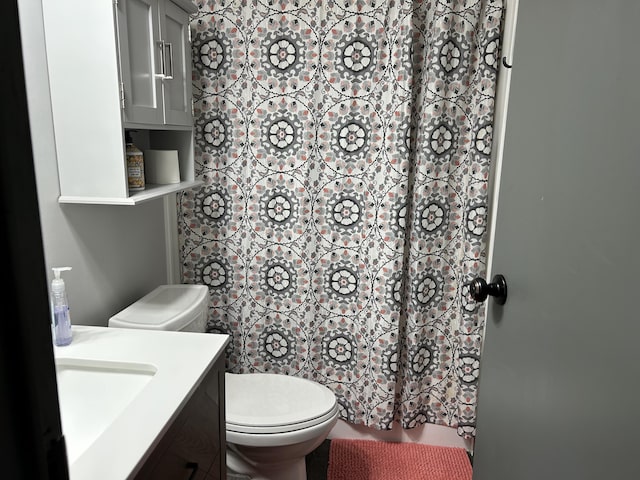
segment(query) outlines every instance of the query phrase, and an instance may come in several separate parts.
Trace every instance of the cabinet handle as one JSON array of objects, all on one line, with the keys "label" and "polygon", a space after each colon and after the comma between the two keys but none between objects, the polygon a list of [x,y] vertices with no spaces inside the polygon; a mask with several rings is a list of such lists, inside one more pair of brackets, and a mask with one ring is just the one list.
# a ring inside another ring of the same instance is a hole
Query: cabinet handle
[{"label": "cabinet handle", "polygon": [[164,53],[165,49],[165,42],[162,40],[157,42],[158,47],[160,50],[160,73],[156,75],[160,77],[165,79],[166,73],[166,69]]},{"label": "cabinet handle", "polygon": [[[169,80],[173,79],[174,71],[173,57],[172,48],[172,44],[167,42],[163,42],[164,46],[164,51],[165,53],[168,48],[169,57],[169,61],[168,62],[170,70],[170,74],[167,74],[167,72],[162,72],[165,74],[163,78]],[[166,58],[165,58],[163,63],[166,65]]]},{"label": "cabinet handle", "polygon": [[192,469],[191,475],[189,476],[188,480],[192,480],[195,478],[196,474],[198,471],[199,467],[198,463],[194,462],[189,462],[185,465],[187,469]]}]

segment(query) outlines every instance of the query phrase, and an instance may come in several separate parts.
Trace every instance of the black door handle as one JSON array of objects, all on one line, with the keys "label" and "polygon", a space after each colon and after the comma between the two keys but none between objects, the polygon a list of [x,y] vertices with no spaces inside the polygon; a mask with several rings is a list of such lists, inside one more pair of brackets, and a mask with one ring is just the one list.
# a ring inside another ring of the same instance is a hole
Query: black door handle
[{"label": "black door handle", "polygon": [[488,296],[492,296],[497,304],[504,305],[507,298],[507,285],[505,277],[500,274],[493,276],[492,283],[487,284],[485,280],[479,277],[473,280],[469,285],[471,297],[477,302],[483,302]]}]

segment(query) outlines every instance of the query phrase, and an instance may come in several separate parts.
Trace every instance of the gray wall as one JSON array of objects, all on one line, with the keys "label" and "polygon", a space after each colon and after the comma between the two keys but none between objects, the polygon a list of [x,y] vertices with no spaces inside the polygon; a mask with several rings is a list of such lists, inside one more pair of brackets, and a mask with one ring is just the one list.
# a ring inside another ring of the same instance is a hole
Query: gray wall
[{"label": "gray wall", "polygon": [[[59,188],[45,53],[41,0],[18,0],[31,131],[47,276],[50,282],[52,277],[51,266],[71,266],[73,270],[64,274],[70,304],[72,324],[106,325],[109,317],[156,287],[167,282],[163,200],[155,200],[136,206],[58,205]],[[68,26],[74,26],[71,18]]]}]

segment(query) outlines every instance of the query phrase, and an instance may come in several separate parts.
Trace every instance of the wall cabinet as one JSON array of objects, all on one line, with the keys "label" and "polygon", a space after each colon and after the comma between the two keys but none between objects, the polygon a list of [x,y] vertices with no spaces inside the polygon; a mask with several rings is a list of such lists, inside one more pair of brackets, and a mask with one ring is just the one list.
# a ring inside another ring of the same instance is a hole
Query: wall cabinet
[{"label": "wall cabinet", "polygon": [[219,358],[150,454],[134,478],[135,480],[220,479],[226,479],[226,469],[224,385],[224,356]]},{"label": "wall cabinet", "polygon": [[[193,128],[191,97],[191,54],[189,36],[189,15],[198,11],[193,3],[188,0],[58,0],[43,2],[44,27],[60,188],[59,203],[80,203],[132,205],[201,184],[195,178]],[[125,149],[125,130],[132,130],[134,143],[141,149],[169,149],[178,151],[181,183],[161,185],[148,184],[145,190],[133,193],[128,191]]]},{"label": "wall cabinet", "polygon": [[189,14],[171,1],[151,0],[118,0],[117,7],[118,35],[120,42],[121,87],[124,104],[124,118],[125,126],[134,127],[138,124],[166,125],[182,125],[190,127],[192,123],[191,82],[191,61],[189,25]]}]

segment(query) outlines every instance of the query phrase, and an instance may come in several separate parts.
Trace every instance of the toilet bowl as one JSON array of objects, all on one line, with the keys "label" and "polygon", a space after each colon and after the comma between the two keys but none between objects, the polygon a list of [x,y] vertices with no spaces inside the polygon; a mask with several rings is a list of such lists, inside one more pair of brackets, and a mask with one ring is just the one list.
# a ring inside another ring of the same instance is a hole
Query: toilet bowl
[{"label": "toilet bowl", "polygon": [[[337,421],[338,415],[338,406],[335,395],[326,387],[310,380],[286,375],[263,373],[237,374],[225,373],[225,407],[227,450],[226,460],[230,478],[248,478],[254,480],[306,480],[305,456],[310,453],[324,441]],[[208,298],[208,287],[201,285],[162,285],[108,320],[110,327],[205,332]]]},{"label": "toilet bowl", "polygon": [[231,472],[245,475],[254,480],[306,480],[305,456],[310,453],[324,441],[338,419],[338,407],[335,396],[328,388],[309,380],[283,375],[263,373],[251,374],[236,374],[226,373],[226,415],[227,465]]}]

